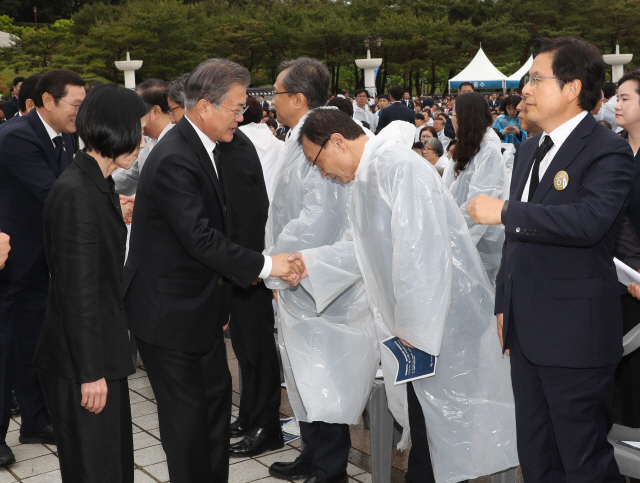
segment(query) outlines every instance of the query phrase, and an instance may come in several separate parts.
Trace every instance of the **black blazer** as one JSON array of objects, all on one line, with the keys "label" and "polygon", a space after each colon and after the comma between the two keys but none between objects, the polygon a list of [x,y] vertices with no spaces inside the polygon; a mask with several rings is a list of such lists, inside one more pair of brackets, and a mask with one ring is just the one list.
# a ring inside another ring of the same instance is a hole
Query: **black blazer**
[{"label": "black blazer", "polygon": [[[538,135],[524,142],[516,154],[505,226],[505,240],[500,271],[497,277],[495,312],[504,314],[503,338],[506,342],[511,322],[516,324],[519,343],[525,356],[537,365],[579,368],[598,367],[617,364],[622,356],[622,318],[617,277],[613,261],[615,241],[631,184],[634,166],[630,147],[626,141],[595,121],[594,117],[588,114],[568,137],[547,169],[531,202],[527,203],[520,200],[533,163],[540,139]],[[553,187],[555,175],[564,170],[570,178],[565,189],[559,191]]]},{"label": "black blazer", "polygon": [[415,126],[415,115],[413,110],[407,107],[401,102],[398,101],[381,110],[375,134],[379,134],[381,130],[393,121],[398,120],[409,122]]},{"label": "black blazer", "polygon": [[241,130],[236,130],[232,141],[228,143],[220,143],[221,165],[227,190],[228,206],[231,211],[229,231],[230,240],[244,247],[261,253],[264,249],[265,229],[268,216],[269,202],[261,163],[254,146],[248,137]]},{"label": "black blazer", "polygon": [[151,152],[140,175],[132,224],[129,255],[125,268],[125,307],[130,330],[145,342],[165,348],[184,352],[205,353],[209,351],[215,339],[222,334],[221,327],[228,317],[229,280],[246,288],[259,276],[264,264],[264,258],[260,253],[242,248],[229,240],[228,222],[229,210],[225,210],[224,195],[211,160],[196,132],[185,117],[161,139]]},{"label": "black blazer", "polygon": [[5,103],[2,108],[4,115],[7,120],[15,116],[19,109],[19,103],[17,97],[11,96]]},{"label": "black blazer", "polygon": [[12,249],[4,270],[0,271],[0,281],[16,281],[24,276],[43,250],[42,216],[44,203],[54,183],[64,169],[72,162],[75,149],[75,141],[70,134],[62,134],[65,151],[62,156],[62,170],[57,166],[53,144],[35,108],[30,113],[13,121],[0,131],[0,229],[11,237]]},{"label": "black blazer", "polygon": [[105,179],[96,160],[80,151],[72,164],[54,184],[44,208],[44,239],[46,256],[51,276],[47,308],[44,323],[39,336],[35,358],[37,366],[54,372],[79,384],[95,381],[102,378],[109,380],[122,379],[135,372],[130,354],[123,300],[124,289],[123,274],[127,232],[112,178]]}]

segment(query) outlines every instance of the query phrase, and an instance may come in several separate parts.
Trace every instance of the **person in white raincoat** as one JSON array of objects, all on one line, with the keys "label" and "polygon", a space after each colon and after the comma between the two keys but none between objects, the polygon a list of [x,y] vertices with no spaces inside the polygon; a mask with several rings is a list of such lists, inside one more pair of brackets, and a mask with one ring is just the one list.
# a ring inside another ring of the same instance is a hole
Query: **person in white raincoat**
[{"label": "person in white raincoat", "polygon": [[441,180],[449,189],[465,220],[472,238],[478,250],[490,281],[494,286],[496,276],[499,269],[504,241],[504,226],[476,225],[466,211],[468,201],[480,194],[484,194],[501,199],[508,190],[508,185],[505,190],[506,168],[500,149],[489,135],[492,118],[487,102],[482,95],[473,92],[459,95],[455,101],[452,118],[457,138],[452,159],[447,163]]},{"label": "person in white raincoat", "polygon": [[[517,465],[514,406],[508,360],[503,358],[493,319],[493,291],[459,208],[433,167],[410,149],[414,133],[413,125],[399,121],[392,123],[373,139],[362,136],[347,115],[325,110],[317,110],[309,115],[299,134],[307,160],[315,160],[322,174],[345,183],[355,177],[350,218],[351,228],[342,241],[331,246],[305,250],[294,255],[305,262],[308,278],[302,281],[309,289],[321,310],[342,293],[344,283],[358,273],[363,277],[369,304],[373,313],[378,340],[396,336],[415,347],[438,357],[435,376],[402,385],[394,385],[395,361],[385,348],[381,352],[383,369],[390,410],[405,430],[399,449],[406,448],[409,422],[413,442],[406,479],[409,483],[430,481],[423,463],[429,454],[418,432],[426,426],[435,482],[452,483],[505,470]],[[418,400],[423,412],[414,410]]]},{"label": "person in white raincoat", "polygon": [[[289,400],[300,426],[305,449],[294,463],[276,463],[269,469],[272,475],[283,478],[302,477],[315,477],[318,481],[347,482],[346,470],[350,445],[349,424],[358,424],[370,392],[379,362],[378,347],[363,285],[359,276],[352,276],[350,280],[343,280],[343,293],[326,309],[319,311],[311,295],[301,286],[292,288],[279,279],[266,279],[268,288],[278,289],[278,335]],[[326,66],[313,59],[303,58],[281,65],[282,71],[276,80],[274,102],[280,120],[292,128],[279,157],[272,189],[273,196],[265,233],[265,253],[278,253],[286,249],[288,253],[330,244],[339,240],[349,225],[348,210],[351,189],[343,184],[326,180],[306,160],[296,139],[309,108],[321,106],[326,102],[330,79]],[[293,92],[297,94],[278,94],[278,92]]]}]

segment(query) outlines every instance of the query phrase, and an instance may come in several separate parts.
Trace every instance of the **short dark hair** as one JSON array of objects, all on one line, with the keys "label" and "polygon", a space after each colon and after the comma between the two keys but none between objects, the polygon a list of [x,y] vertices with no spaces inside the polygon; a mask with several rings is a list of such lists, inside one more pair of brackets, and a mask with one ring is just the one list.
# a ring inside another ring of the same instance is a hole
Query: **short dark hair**
[{"label": "short dark hair", "polygon": [[23,81],[18,97],[19,108],[21,112],[26,112],[26,101],[29,99],[34,100],[34,94],[35,88],[39,80],[42,76],[42,74],[36,74],[29,77]]},{"label": "short dark hair", "polygon": [[425,116],[422,113],[416,112],[414,116],[416,120],[425,120]]},{"label": "short dark hair", "polygon": [[389,90],[389,95],[396,101],[397,101],[401,100],[404,94],[404,90],[402,87],[395,85],[397,86],[392,86]]},{"label": "short dark hair", "polygon": [[614,82],[605,82],[602,87],[602,91],[606,99],[609,99],[615,95],[617,89],[619,84],[617,84]]},{"label": "short dark hair", "polygon": [[636,91],[640,96],[640,69],[637,69],[624,75],[620,78],[618,82],[618,86],[619,86],[628,81],[633,80],[631,81],[636,81]]},{"label": "short dark hair", "polygon": [[504,98],[501,104],[501,109],[505,114],[506,112],[507,107],[511,106],[516,109],[518,105],[521,101],[521,97],[516,95],[509,95]]},{"label": "short dark hair", "polygon": [[378,100],[382,99],[386,99],[389,103],[390,101],[390,96],[386,94],[383,94],[378,96]]},{"label": "short dark hair", "polygon": [[189,74],[187,73],[178,76],[169,82],[167,89],[167,97],[180,106],[184,108],[184,94],[185,82]]},{"label": "short dark hair", "polygon": [[158,106],[164,114],[170,114],[169,107],[167,100],[167,89],[169,85],[166,81],[159,79],[153,78],[144,81],[136,86],[136,91],[145,103],[149,104],[149,107]]},{"label": "short dark hair", "polygon": [[13,87],[16,87],[20,82],[24,82],[26,80],[25,77],[19,76],[15,78],[14,77],[12,84],[13,82]]},{"label": "short dark hair", "polygon": [[471,82],[463,82],[459,85],[458,90],[459,92],[463,86],[470,86],[475,93],[475,88]]},{"label": "short dark hair", "polygon": [[262,110],[260,106],[260,101],[252,97],[247,96],[246,103],[247,109],[243,115],[243,120],[237,124],[240,126],[248,124],[253,123],[259,124],[262,119]]},{"label": "short dark hair", "polygon": [[120,87],[116,84],[108,84],[91,90],[87,95],[79,108],[76,120],[76,128],[79,136],[85,144],[85,150],[97,152],[104,157],[113,158],[134,152],[138,147],[142,138],[141,118],[149,112],[149,105],[143,101],[139,95],[129,89]]},{"label": "short dark hair", "polygon": [[348,93],[348,90],[346,89],[342,89],[340,92],[343,96],[347,97]]},{"label": "short dark hair", "polygon": [[89,86],[88,90],[90,91],[92,89],[105,85],[105,83],[101,81],[95,81]]},{"label": "short dark hair", "polygon": [[603,120],[601,120],[597,122],[601,124],[604,126],[609,129],[613,129],[612,128],[611,124],[607,121]]},{"label": "short dark hair", "polygon": [[266,125],[274,128],[275,129],[279,128],[278,127],[278,124],[276,120],[270,119],[266,121],[265,122]]},{"label": "short dark hair", "polygon": [[331,79],[329,71],[326,65],[315,59],[304,57],[298,59],[282,62],[279,66],[277,71],[281,72],[288,69],[287,74],[283,80],[283,86],[286,91],[292,93],[301,93],[306,97],[308,109],[313,109],[325,105],[328,99],[330,83]]},{"label": "short dark hair", "polygon": [[47,72],[40,78],[35,87],[33,101],[37,107],[43,107],[43,103],[42,96],[46,93],[51,94],[55,101],[56,105],[59,103],[59,99],[63,98],[68,94],[67,85],[84,87],[86,83],[78,74],[65,69],[58,69]]},{"label": "short dark hair", "polygon": [[312,143],[323,147],[328,141],[333,133],[338,133],[348,140],[354,140],[365,134],[362,128],[350,117],[339,109],[331,109],[321,108],[314,110],[309,114],[301,128],[298,137],[298,142],[302,145],[303,138],[307,138]]},{"label": "short dark hair", "polygon": [[369,96],[368,90],[360,88],[362,89],[358,89],[354,92],[354,96],[356,96],[356,97],[361,93],[366,93],[368,98]]},{"label": "short dark hair", "polygon": [[418,149],[422,150],[423,146],[424,147],[423,143],[418,141],[419,142],[414,142],[412,146],[412,149]]},{"label": "short dark hair", "polygon": [[336,107],[350,117],[353,117],[354,108],[352,102],[344,98],[339,97],[335,96],[327,102],[327,106],[331,106]]},{"label": "short dark hair", "polygon": [[534,57],[543,53],[551,53],[553,57],[552,62],[553,75],[557,77],[557,82],[560,89],[567,83],[577,79],[581,81],[582,86],[578,99],[578,106],[587,111],[593,110],[601,98],[602,87],[605,79],[606,67],[602,56],[596,46],[576,37],[562,37],[557,39],[541,38],[533,40],[532,53]]}]

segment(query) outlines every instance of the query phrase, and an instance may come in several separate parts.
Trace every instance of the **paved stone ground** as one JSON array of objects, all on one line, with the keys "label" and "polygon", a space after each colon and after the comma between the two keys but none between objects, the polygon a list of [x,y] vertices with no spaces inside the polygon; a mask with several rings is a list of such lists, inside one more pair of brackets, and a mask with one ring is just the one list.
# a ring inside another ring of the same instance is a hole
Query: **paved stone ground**
[{"label": "paved stone ground", "polygon": [[[149,381],[143,368],[139,367],[136,373],[130,377],[129,384],[133,425],[135,476],[135,483],[163,483],[169,481],[165,454],[161,446],[157,415],[157,406]],[[20,416],[12,417],[6,441],[16,455],[16,463],[4,468],[0,468],[0,483],[61,483],[56,446],[50,445],[23,445],[18,442]],[[230,458],[230,483],[245,483],[254,482],[269,483],[284,482],[269,476],[268,468],[274,461],[293,461],[299,452],[300,443],[298,439],[279,450],[267,453],[254,458]],[[371,483],[368,431],[361,424],[351,427],[352,441],[353,446],[348,467],[349,483]],[[407,452],[401,453],[394,449],[391,483],[404,483],[404,472],[406,468]],[[239,399],[237,362],[228,342],[229,365],[234,381],[233,418],[237,417]],[[283,398],[281,412],[283,416],[293,415],[283,388]],[[490,477],[473,480],[473,483],[490,483]],[[522,478],[518,473],[518,483],[522,483]],[[235,442],[241,438],[231,440]]]}]

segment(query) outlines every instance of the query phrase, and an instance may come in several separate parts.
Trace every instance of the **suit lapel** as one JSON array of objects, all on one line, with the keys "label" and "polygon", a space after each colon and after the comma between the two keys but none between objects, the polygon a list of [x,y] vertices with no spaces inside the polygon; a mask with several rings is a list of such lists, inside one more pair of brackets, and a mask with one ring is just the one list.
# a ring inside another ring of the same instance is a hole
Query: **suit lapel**
[{"label": "suit lapel", "polygon": [[516,190],[511,198],[519,201],[521,198],[533,164],[535,160],[535,153],[540,139],[540,135],[537,135],[529,140],[522,143],[518,149],[518,156],[517,163],[514,164],[514,175],[512,182],[516,186]]},{"label": "suit lapel", "polygon": [[57,178],[60,174],[60,170],[57,165],[53,143],[51,140],[43,123],[38,115],[37,111],[35,108],[26,116],[28,117],[33,130],[41,142],[47,155],[47,162]]}]

